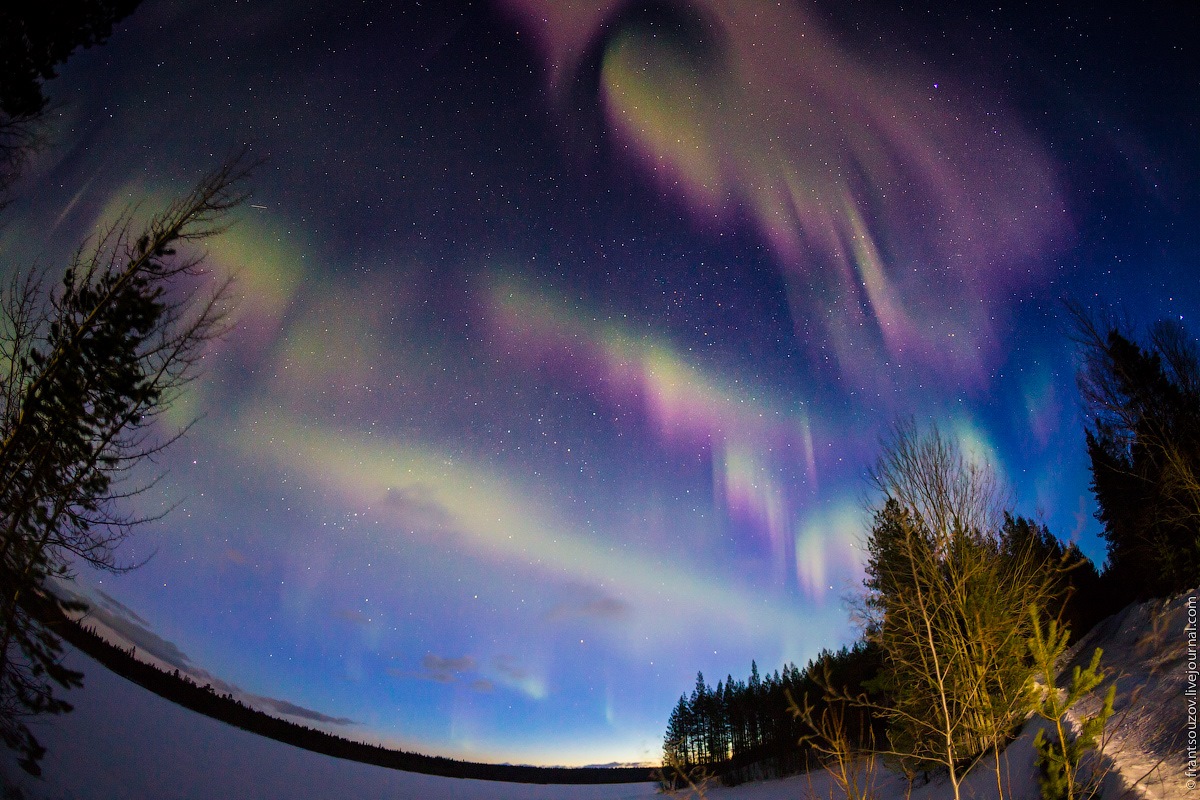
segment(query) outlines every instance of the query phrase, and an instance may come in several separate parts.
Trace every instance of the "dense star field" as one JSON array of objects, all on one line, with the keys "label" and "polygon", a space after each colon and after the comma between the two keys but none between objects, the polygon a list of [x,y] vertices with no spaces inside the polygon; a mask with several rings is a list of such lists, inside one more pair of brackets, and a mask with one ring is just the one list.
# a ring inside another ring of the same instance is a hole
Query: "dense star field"
[{"label": "dense star field", "polygon": [[1110,15],[1082,2],[1034,9],[939,3],[538,0],[385,4],[145,0],[104,45],[76,54],[46,88],[56,104],[46,142],[0,219],[0,254],[5,267],[60,266],[85,237],[132,204],[150,213],[242,145],[263,160],[230,230],[208,243],[212,273],[237,275],[234,323],[170,417],[191,432],[158,460],[167,475],[137,510],[166,516],[139,529],[122,552],[131,573],[79,575],[103,622],[148,655],[294,718],[348,736],[456,758],[566,765],[657,760],[667,715],[701,670],[709,681],[806,660],[857,635],[844,600],[860,585],[866,470],[894,419],[935,422],[1011,482],[1015,507],[1101,561],[1064,297],[1142,324],[1175,317],[1196,331],[1200,115],[1196,20],[1184,3],[1150,3]]}]

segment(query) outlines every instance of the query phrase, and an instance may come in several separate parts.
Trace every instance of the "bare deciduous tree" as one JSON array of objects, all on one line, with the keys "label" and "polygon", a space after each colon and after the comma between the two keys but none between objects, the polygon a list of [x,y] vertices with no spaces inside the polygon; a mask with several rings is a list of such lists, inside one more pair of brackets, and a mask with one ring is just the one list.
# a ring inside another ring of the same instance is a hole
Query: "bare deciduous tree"
[{"label": "bare deciduous tree", "polygon": [[872,715],[877,712],[877,707],[866,694],[852,695],[844,688],[835,687],[826,662],[822,673],[811,676],[823,691],[823,702],[818,706],[805,694],[798,698],[787,692],[789,711],[811,731],[799,742],[810,747],[842,796],[849,800],[873,800],[877,795],[877,770],[880,756],[884,754],[877,745],[873,734]]},{"label": "bare deciduous tree", "polygon": [[[880,710],[889,721],[887,754],[900,760],[906,772],[935,766],[946,769],[956,799],[966,774],[988,753],[1002,748],[1029,706],[1028,691],[1030,668],[1025,657],[1030,620],[1025,610],[1032,601],[1047,609],[1055,599],[1054,568],[1028,547],[1004,547],[1005,491],[987,463],[971,460],[935,427],[922,434],[911,421],[897,425],[870,477],[881,495],[868,541],[868,636],[875,638],[885,654],[881,678],[889,700]],[[997,761],[996,779],[1002,796],[1004,789]]]}]

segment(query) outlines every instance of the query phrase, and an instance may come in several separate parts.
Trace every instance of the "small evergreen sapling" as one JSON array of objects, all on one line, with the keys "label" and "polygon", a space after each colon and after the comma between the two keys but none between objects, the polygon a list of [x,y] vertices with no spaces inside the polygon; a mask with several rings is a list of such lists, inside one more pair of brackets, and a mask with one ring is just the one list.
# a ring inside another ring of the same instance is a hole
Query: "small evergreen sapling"
[{"label": "small evergreen sapling", "polygon": [[1045,690],[1034,702],[1034,712],[1050,723],[1051,734],[1047,737],[1045,728],[1038,731],[1034,740],[1039,784],[1042,800],[1073,800],[1095,796],[1100,783],[1094,776],[1081,780],[1081,760],[1090,751],[1099,751],[1105,725],[1114,712],[1116,684],[1109,685],[1102,706],[1096,713],[1081,719],[1078,734],[1073,730],[1066,714],[1084,697],[1101,685],[1108,673],[1099,666],[1103,650],[1097,647],[1087,668],[1074,667],[1070,684],[1065,691],[1058,689],[1056,682],[1056,664],[1066,649],[1070,631],[1052,619],[1044,632],[1035,606],[1029,610],[1034,620],[1033,634],[1027,642],[1036,668],[1036,675],[1044,681]]}]

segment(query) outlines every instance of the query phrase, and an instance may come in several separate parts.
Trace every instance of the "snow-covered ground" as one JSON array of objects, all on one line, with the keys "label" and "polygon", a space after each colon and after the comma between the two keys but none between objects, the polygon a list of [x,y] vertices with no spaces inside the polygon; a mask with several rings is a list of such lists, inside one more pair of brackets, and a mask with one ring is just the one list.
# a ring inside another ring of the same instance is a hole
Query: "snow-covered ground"
[{"label": "snow-covered ground", "polygon": [[[74,713],[39,724],[38,736],[50,750],[43,763],[45,778],[37,782],[18,772],[10,755],[4,755],[3,772],[20,785],[27,797],[51,800],[142,800],[209,800],[215,798],[377,800],[403,798],[426,800],[630,800],[657,796],[656,783],[597,786],[549,786],[496,783],[425,776],[339,760],[262,738],[174,705],[73,653],[70,664],[87,671],[87,688],[73,693]],[[1188,633],[1189,611],[1186,594],[1169,602],[1155,601],[1132,607],[1105,622],[1077,647],[1077,659],[1086,662],[1095,646],[1104,647],[1103,664],[1119,674],[1117,714],[1109,747],[1113,768],[1103,799],[1156,800],[1200,798],[1200,791],[1187,786],[1186,759],[1189,689],[1196,690],[1194,672],[1189,680],[1189,661],[1194,663],[1196,639]],[[706,791],[710,800],[829,800],[842,797],[826,774],[817,774]],[[1001,756],[1001,779],[1009,800],[1038,800],[1033,771],[1032,724]],[[964,785],[963,798],[994,800],[998,796],[994,763],[976,769]],[[874,800],[905,800],[909,790],[904,780],[881,769],[874,776]],[[910,800],[941,800],[952,795],[945,779],[912,787]]]},{"label": "snow-covered ground", "polygon": [[[1200,797],[1200,790],[1195,789],[1195,769],[1191,778],[1187,774],[1188,715],[1190,702],[1192,742],[1196,736],[1197,651],[1196,612],[1199,589],[1166,601],[1150,601],[1130,607],[1101,623],[1076,646],[1073,664],[1086,663],[1097,646],[1104,650],[1101,664],[1109,668],[1117,679],[1118,691],[1114,718],[1109,727],[1112,736],[1105,747],[1123,778],[1143,797],[1158,800],[1167,798]],[[1093,712],[1100,703],[1094,696],[1080,704],[1085,713]]]}]

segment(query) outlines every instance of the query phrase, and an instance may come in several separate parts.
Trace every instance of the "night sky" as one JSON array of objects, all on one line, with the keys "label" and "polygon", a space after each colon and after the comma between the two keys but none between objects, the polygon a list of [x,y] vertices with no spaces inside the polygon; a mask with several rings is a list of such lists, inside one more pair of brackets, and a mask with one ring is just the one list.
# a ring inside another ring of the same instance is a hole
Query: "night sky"
[{"label": "night sky", "polygon": [[312,725],[412,750],[483,760],[565,765],[658,759],[668,711],[702,671],[709,682],[806,659],[857,637],[844,600],[860,587],[866,469],[893,420],[935,421],[974,457],[989,459],[1013,487],[1014,506],[1102,561],[1063,298],[1143,324],[1178,317],[1197,333],[1200,196],[1200,31],[1191,2],[1132,3],[1109,15],[1092,4],[939,3],[537,0],[352,4],[267,0],[144,3],[103,46],[76,54],[46,90],[56,104],[44,148],[0,221],[4,266],[59,266],[84,237],[134,202],[150,212],[243,144],[264,161],[230,230],[208,244],[213,273],[238,275],[234,330],[205,356],[205,372],[169,416],[173,425],[201,419],[159,462],[167,478],[135,508],[169,515],[138,530],[121,551],[134,572],[78,576],[109,625],[149,654]]}]

